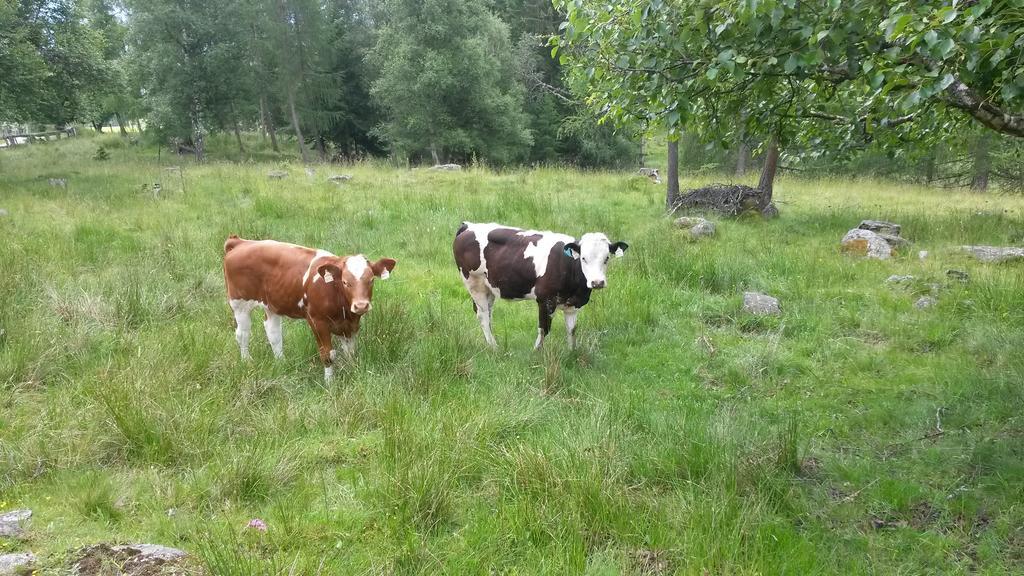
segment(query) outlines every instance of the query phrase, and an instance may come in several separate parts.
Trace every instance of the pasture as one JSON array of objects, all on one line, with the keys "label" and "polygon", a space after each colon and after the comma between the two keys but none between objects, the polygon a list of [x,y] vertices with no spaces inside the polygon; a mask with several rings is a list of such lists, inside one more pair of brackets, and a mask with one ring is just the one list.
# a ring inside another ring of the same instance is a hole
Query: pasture
[{"label": "pasture", "polygon": [[[781,219],[718,221],[717,237],[691,243],[663,212],[664,188],[622,173],[549,169],[442,173],[369,164],[318,167],[310,177],[299,164],[210,162],[203,165],[132,146],[108,135],[0,152],[0,327],[0,509],[31,508],[34,512],[27,541],[0,540],[0,552],[31,550],[41,557],[40,574],[61,574],[70,551],[96,542],[150,542],[183,548],[215,574],[1012,574],[1024,569],[1024,266],[980,264],[956,251],[958,244],[1020,245],[1024,240],[1024,200],[867,181],[783,178],[775,186]],[[285,320],[283,361],[274,361],[257,318],[249,363],[240,361],[221,273],[222,243],[232,233],[399,261],[390,279],[378,283],[351,365],[340,364],[326,386],[312,335],[304,322]],[[569,352],[560,314],[542,352],[533,353],[537,311],[533,302],[497,302],[493,318],[499,351],[488,350],[451,255],[451,240],[462,219],[574,233],[598,230],[631,246],[608,266],[608,284],[579,315],[579,350]],[[913,250],[886,262],[841,255],[839,240],[864,217],[898,221]],[[740,311],[742,290],[760,290],[781,299],[781,317],[754,317]],[[936,291],[937,306],[915,309],[916,297]],[[884,283],[893,273],[916,276],[908,287]],[[109,145],[109,160],[92,160],[98,140]],[[947,277],[949,268],[969,273],[966,284]],[[338,172],[354,177],[340,186],[325,180]],[[257,517],[268,525],[265,532],[245,528]],[[287,170],[287,179],[267,179],[269,170]],[[67,187],[50,186],[48,178],[67,178]],[[686,189],[717,178],[683,181]]]}]

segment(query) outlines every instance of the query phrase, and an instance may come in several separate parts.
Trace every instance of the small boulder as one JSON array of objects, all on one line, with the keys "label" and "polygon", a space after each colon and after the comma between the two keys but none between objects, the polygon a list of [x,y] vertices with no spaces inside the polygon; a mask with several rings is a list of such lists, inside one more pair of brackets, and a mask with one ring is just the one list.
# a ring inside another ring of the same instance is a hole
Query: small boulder
[{"label": "small boulder", "polygon": [[695,239],[703,237],[710,237],[715,235],[716,230],[715,223],[705,220],[695,225],[689,229],[690,236]]},{"label": "small boulder", "polygon": [[662,183],[659,173],[658,168],[653,168],[646,167],[638,169],[638,175],[643,176],[649,178],[653,182],[657,184]]},{"label": "small boulder", "polygon": [[887,259],[891,257],[892,249],[886,241],[873,231],[858,228],[849,231],[844,237],[841,242],[842,251],[870,258],[881,259]]},{"label": "small boulder", "polygon": [[458,171],[462,170],[462,166],[458,164],[451,163],[449,164],[441,164],[433,166],[430,170],[443,171]]},{"label": "small boulder", "polygon": [[953,269],[946,270],[947,277],[952,281],[957,281],[963,283],[967,283],[969,280],[969,274],[965,271]]},{"label": "small boulder", "polygon": [[912,275],[892,275],[887,278],[885,282],[888,284],[905,284],[913,281],[915,277]]},{"label": "small boulder", "polygon": [[269,179],[283,179],[288,177],[289,173],[285,171],[281,171],[275,170],[276,171],[271,171],[266,174]]},{"label": "small boulder", "polygon": [[170,166],[166,168],[165,167],[165,171],[170,172],[180,172],[181,169],[180,166]]},{"label": "small boulder", "polygon": [[690,237],[694,239],[713,236],[716,232],[716,228],[714,223],[702,217],[697,217],[683,216],[673,221],[676,227],[689,229]]},{"label": "small boulder", "polygon": [[754,292],[743,292],[743,310],[754,315],[780,315],[781,311],[778,299],[765,294]]},{"label": "small boulder", "polygon": [[350,174],[339,174],[335,175],[332,175],[327,178],[328,182],[333,182],[339,184],[346,182],[352,179],[354,177]]},{"label": "small boulder", "polygon": [[933,307],[937,304],[937,300],[931,296],[923,296],[914,302],[914,308],[921,310]]},{"label": "small boulder", "polygon": [[0,208],[0,217],[5,217],[9,215],[9,213],[6,209]]},{"label": "small boulder", "polygon": [[862,220],[857,229],[868,230],[880,234],[887,234],[895,236],[899,236],[901,233],[901,226],[898,224],[886,221],[872,220]]},{"label": "small boulder", "polygon": [[893,250],[900,250],[909,247],[910,241],[900,236],[886,233],[875,233],[881,238],[888,243]]},{"label": "small boulder", "polygon": [[920,260],[924,260],[928,257],[929,253],[927,250],[923,250],[918,252],[918,256]]},{"label": "small boulder", "polygon": [[7,512],[0,514],[0,537],[13,538],[21,538],[24,534],[23,524],[32,517],[32,511],[27,509],[21,509]]},{"label": "small boulder", "polygon": [[51,187],[67,188],[67,180],[64,178],[48,178],[48,182]]},{"label": "small boulder", "polygon": [[18,553],[4,554],[0,555],[0,576],[14,576],[31,573],[37,557],[31,552]]},{"label": "small boulder", "polygon": [[181,570],[188,556],[186,552],[173,548],[151,544],[114,545],[100,544],[81,549],[76,554],[78,560],[73,563],[71,573],[81,576],[97,576],[111,574],[108,570],[113,565],[118,571],[112,573],[127,576],[155,576],[161,574],[176,574],[189,573]]},{"label": "small boulder", "polygon": [[997,263],[1021,259],[1024,259],[1024,248],[1012,247],[972,246],[962,246],[961,248],[978,260],[982,262],[991,263]]},{"label": "small boulder", "polygon": [[697,217],[683,216],[684,217],[677,218],[674,222],[675,226],[688,229],[701,223],[707,221],[706,219],[701,217]]}]

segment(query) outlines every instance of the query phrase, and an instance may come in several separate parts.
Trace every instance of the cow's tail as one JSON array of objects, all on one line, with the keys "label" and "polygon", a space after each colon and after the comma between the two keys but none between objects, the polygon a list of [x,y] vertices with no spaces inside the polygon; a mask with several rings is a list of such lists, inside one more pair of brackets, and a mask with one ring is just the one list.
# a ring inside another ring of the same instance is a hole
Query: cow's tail
[{"label": "cow's tail", "polygon": [[463,221],[457,231],[455,236],[457,237],[469,228],[469,224],[467,222]]},{"label": "cow's tail", "polygon": [[226,255],[229,252],[244,240],[242,240],[236,235],[232,233],[224,243],[224,251]]}]

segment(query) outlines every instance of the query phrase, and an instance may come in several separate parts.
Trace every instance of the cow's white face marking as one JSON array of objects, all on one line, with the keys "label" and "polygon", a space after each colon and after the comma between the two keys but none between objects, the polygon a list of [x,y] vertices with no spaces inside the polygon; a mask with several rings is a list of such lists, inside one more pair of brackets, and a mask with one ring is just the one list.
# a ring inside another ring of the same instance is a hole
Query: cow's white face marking
[{"label": "cow's white face marking", "polygon": [[369,268],[369,264],[366,258],[362,255],[355,255],[347,258],[346,261],[346,269],[357,279],[361,279]]},{"label": "cow's white face marking", "polygon": [[606,236],[600,233],[587,233],[579,240],[581,267],[588,287],[595,288],[605,287],[606,282],[606,268],[610,255],[611,244]]},{"label": "cow's white face marking", "polygon": [[520,236],[530,236],[539,235],[542,237],[534,243],[529,243],[524,252],[524,259],[532,259],[537,279],[545,275],[551,251],[555,244],[560,242],[564,244],[574,242],[574,238],[567,235],[551,232],[543,231],[526,230],[516,233]]}]

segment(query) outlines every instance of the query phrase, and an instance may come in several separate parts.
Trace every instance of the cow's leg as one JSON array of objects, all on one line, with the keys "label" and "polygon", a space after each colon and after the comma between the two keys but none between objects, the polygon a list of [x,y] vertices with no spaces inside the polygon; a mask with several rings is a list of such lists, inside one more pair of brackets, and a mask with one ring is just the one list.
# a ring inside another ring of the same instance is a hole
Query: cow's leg
[{"label": "cow's leg", "polygon": [[232,309],[236,323],[236,330],[235,332],[236,340],[240,348],[240,353],[243,360],[247,360],[251,358],[249,351],[249,345],[251,333],[251,313],[254,306],[252,301],[237,299],[232,299],[229,303]]},{"label": "cow's leg", "polygon": [[307,319],[317,341],[319,355],[321,360],[324,365],[324,373],[325,381],[328,382],[332,379],[333,373],[333,364],[336,354],[333,348],[332,335],[330,330],[326,323],[319,322],[309,319]]},{"label": "cow's leg", "polygon": [[491,328],[492,311],[495,298],[490,289],[482,278],[471,275],[465,282],[467,289],[472,297],[477,317],[481,325],[484,335],[486,343],[493,348],[497,347],[496,339],[494,337]]},{"label": "cow's leg", "polygon": [[574,307],[564,307],[563,312],[566,326],[568,342],[570,349],[575,349],[576,343],[575,332],[577,316],[579,309]]},{"label": "cow's leg", "polygon": [[533,350],[540,350],[546,336],[550,331],[552,317],[555,310],[554,302],[546,300],[538,300],[539,321],[538,336]]},{"label": "cow's leg", "polygon": [[266,309],[266,316],[264,325],[268,340],[273,351],[274,356],[279,359],[283,357],[283,342],[282,319],[280,315],[275,314]]}]

